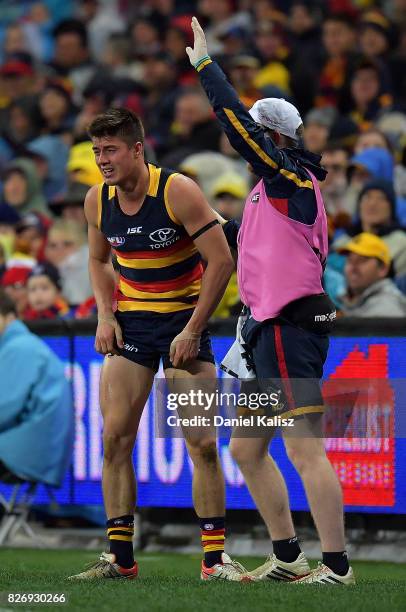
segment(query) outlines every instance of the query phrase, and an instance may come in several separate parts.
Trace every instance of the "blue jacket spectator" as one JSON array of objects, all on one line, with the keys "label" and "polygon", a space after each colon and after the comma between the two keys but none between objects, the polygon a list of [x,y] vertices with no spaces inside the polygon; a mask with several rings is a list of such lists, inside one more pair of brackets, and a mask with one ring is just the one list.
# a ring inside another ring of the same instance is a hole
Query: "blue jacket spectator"
[{"label": "blue jacket spectator", "polygon": [[[394,158],[388,150],[378,147],[366,149],[352,157],[350,161],[350,167],[357,168],[364,170],[369,176],[368,180],[375,179],[382,179],[391,183],[394,181],[394,169],[395,165]],[[396,214],[399,220],[402,224],[406,224],[406,199],[398,195],[396,198]]]},{"label": "blue jacket spectator", "polygon": [[59,486],[71,461],[74,433],[74,414],[70,388],[65,376],[63,364],[41,339],[31,333],[23,323],[16,319],[14,304],[2,290],[0,296],[0,387],[2,391],[0,398],[0,460],[9,471],[21,478],[54,486]]}]

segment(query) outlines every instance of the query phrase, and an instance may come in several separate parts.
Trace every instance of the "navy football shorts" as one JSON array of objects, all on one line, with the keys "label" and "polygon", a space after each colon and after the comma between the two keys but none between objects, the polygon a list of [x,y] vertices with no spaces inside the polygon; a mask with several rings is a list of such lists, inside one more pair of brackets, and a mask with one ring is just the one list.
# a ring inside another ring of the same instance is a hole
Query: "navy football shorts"
[{"label": "navy football shorts", "polygon": [[247,343],[249,354],[256,372],[256,378],[255,382],[260,392],[268,392],[279,391],[281,399],[280,413],[284,416],[300,416],[305,414],[320,413],[324,410],[320,384],[320,380],[323,374],[323,367],[327,356],[329,344],[329,338],[327,334],[317,334],[294,325],[279,317],[259,323],[251,318],[246,321],[242,331],[243,340]]},{"label": "navy football shorts", "polygon": [[[160,313],[140,311],[124,312],[116,312],[116,317],[121,327],[123,335],[124,348],[119,351],[123,357],[157,371],[159,367],[160,359],[162,359],[164,369],[172,367],[169,356],[170,345],[173,339],[183,330],[193,313],[193,308],[182,311],[171,313]],[[214,363],[209,330],[205,329],[201,334],[200,347],[197,359],[203,361]]]}]

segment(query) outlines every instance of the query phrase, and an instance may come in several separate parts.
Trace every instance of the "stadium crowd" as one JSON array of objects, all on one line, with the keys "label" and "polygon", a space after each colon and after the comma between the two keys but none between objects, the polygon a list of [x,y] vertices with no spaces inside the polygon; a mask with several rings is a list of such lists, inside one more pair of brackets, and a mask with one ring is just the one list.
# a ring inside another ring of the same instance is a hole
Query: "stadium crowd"
[{"label": "stadium crowd", "polygon": [[[330,251],[323,284],[343,316],[406,316],[406,0],[308,0],[192,0],[106,0],[43,0],[3,0],[0,13],[0,283],[16,303],[20,317],[27,320],[61,317],[85,318],[96,314],[87,269],[87,243],[83,201],[89,186],[102,182],[86,129],[95,116],[110,106],[124,106],[139,114],[145,126],[147,160],[183,172],[198,182],[212,206],[226,218],[241,218],[244,202],[255,180],[223,134],[184,50],[192,42],[191,15],[197,15],[207,34],[211,56],[219,62],[247,108],[263,97],[282,97],[296,104],[304,120],[304,147],[322,156],[322,164],[329,172],[321,187],[329,219]],[[235,274],[215,314],[220,318],[238,314],[240,305]]]}]

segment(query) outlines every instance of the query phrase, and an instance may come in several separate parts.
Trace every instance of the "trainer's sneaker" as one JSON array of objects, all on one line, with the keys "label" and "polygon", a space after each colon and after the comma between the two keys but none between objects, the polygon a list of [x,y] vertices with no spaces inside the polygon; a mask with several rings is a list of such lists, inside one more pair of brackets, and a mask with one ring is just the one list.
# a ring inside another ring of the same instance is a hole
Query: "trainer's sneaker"
[{"label": "trainer's sneaker", "polygon": [[306,558],[302,551],[294,562],[284,562],[280,560],[273,554],[268,557],[265,563],[252,571],[247,574],[257,580],[263,580],[292,581],[310,574],[311,570]]},{"label": "trainer's sneaker", "polygon": [[128,569],[121,567],[115,562],[116,558],[114,554],[103,552],[98,561],[90,563],[85,571],[75,575],[69,576],[67,580],[82,580],[105,579],[133,579],[137,577],[138,573],[138,565],[135,561],[133,567]]},{"label": "trainer's sneaker", "polygon": [[335,574],[331,569],[319,561],[317,568],[310,573],[310,575],[295,581],[295,584],[303,584],[344,585],[351,585],[355,584],[355,579],[352,568],[350,567],[347,573],[343,576]]},{"label": "trainer's sneaker", "polygon": [[223,580],[243,582],[251,582],[254,580],[247,574],[247,570],[238,562],[230,558],[224,551],[222,554],[222,563],[218,563],[209,568],[205,566],[204,560],[202,561],[201,572],[201,580]]}]

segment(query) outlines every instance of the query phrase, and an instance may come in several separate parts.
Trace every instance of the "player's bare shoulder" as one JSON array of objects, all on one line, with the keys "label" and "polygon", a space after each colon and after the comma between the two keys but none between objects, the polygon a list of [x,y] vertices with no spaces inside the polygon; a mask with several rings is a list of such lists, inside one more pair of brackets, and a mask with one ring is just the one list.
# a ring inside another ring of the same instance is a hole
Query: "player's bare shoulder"
[{"label": "player's bare shoulder", "polygon": [[89,225],[94,227],[98,227],[99,213],[99,185],[93,185],[88,191],[85,198],[84,205],[84,210],[87,221]]},{"label": "player's bare shoulder", "polygon": [[209,212],[210,216],[214,216],[204,194],[198,184],[193,180],[181,174],[176,174],[171,181],[168,190],[168,198],[170,206],[178,219],[182,220],[185,216],[189,217],[192,212],[198,213]]}]

